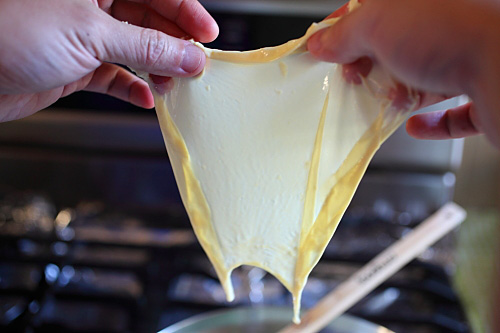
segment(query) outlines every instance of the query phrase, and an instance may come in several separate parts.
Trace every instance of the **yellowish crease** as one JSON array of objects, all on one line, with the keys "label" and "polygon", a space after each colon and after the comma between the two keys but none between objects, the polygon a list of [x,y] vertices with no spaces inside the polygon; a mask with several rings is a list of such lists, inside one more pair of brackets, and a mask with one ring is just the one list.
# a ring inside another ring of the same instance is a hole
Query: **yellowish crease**
[{"label": "yellowish crease", "polygon": [[211,212],[199,182],[192,168],[191,159],[183,137],[172,119],[166,105],[166,101],[155,93],[155,103],[161,129],[170,159],[177,158],[181,158],[182,174],[177,174],[174,168],[175,175],[179,188],[183,187],[184,191],[180,191],[182,199],[191,222],[196,236],[213,265],[217,275],[224,289],[228,301],[234,300],[234,292],[230,277],[231,270],[227,269],[222,262],[218,259],[223,257],[217,235],[211,222]]}]

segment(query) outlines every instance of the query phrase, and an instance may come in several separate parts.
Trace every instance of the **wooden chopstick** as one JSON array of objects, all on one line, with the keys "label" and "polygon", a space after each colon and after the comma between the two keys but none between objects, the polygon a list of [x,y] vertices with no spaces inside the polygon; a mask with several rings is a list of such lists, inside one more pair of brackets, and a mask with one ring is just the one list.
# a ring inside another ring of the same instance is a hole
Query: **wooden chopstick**
[{"label": "wooden chopstick", "polygon": [[461,223],[466,217],[465,210],[453,202],[449,202],[423,222],[411,232],[378,255],[330,293],[321,299],[319,303],[305,314],[298,325],[292,324],[284,328],[280,333],[309,333],[318,332],[343,313],[409,262]]}]

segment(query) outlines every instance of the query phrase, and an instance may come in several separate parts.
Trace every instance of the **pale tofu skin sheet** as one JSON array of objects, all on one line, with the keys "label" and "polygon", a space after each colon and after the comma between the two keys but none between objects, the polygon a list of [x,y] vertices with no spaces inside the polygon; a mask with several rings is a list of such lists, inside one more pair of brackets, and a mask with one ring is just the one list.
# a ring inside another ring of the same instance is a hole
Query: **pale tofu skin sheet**
[{"label": "pale tofu skin sheet", "polygon": [[392,108],[389,91],[397,85],[384,70],[375,66],[361,85],[345,83],[340,65],[315,60],[305,49],[307,39],[318,30],[335,23],[337,19],[331,19],[310,27],[305,36],[280,46],[245,52],[231,52],[207,49],[200,45],[208,57],[205,71],[196,78],[172,78],[171,89],[164,95],[155,94],[155,104],[160,124],[181,196],[197,237],[212,263],[230,302],[235,297],[230,277],[233,269],[241,265],[257,266],[271,273],[292,293],[294,301],[294,322],[299,322],[301,294],[310,273],[319,260],[336,229],[372,157],[379,147],[406,118],[409,113],[417,104],[418,94],[411,93],[412,102],[405,111]]}]

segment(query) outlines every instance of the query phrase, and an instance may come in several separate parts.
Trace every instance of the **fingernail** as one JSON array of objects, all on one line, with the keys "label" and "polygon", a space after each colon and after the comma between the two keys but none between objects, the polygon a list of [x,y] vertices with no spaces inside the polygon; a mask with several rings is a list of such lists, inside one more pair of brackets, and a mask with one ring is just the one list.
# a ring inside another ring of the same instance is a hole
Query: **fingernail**
[{"label": "fingernail", "polygon": [[158,75],[149,74],[150,78],[153,83],[154,83],[153,87],[156,92],[161,95],[165,94],[173,88],[173,81],[171,77],[157,76]]},{"label": "fingernail", "polygon": [[184,55],[181,65],[181,67],[184,71],[188,73],[192,73],[198,70],[205,56],[202,50],[198,47],[192,44],[188,44],[185,48]]}]

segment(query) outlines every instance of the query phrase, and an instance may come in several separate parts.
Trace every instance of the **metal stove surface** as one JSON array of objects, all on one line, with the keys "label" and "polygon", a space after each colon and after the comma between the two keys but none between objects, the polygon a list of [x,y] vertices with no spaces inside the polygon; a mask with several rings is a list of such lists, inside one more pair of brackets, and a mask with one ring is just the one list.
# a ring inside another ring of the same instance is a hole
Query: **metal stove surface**
[{"label": "metal stove surface", "polygon": [[[241,267],[234,272],[233,281],[236,291],[236,301],[228,304],[211,266],[195,239],[190,229],[169,229],[160,226],[168,223],[107,212],[103,205],[92,203],[81,204],[70,209],[58,209],[50,200],[37,194],[4,195],[0,203],[0,331],[11,332],[153,332],[194,315],[217,309],[247,306],[291,306],[291,296],[274,277],[255,267]],[[384,326],[396,332],[470,332],[463,311],[448,278],[453,270],[452,252],[454,239],[450,235],[395,275],[353,307],[348,313]],[[313,271],[303,295],[303,309],[311,307],[324,295],[383,249],[410,230],[419,221],[406,213],[384,210],[379,207],[371,211],[352,211],[347,214],[319,264]]]}]

